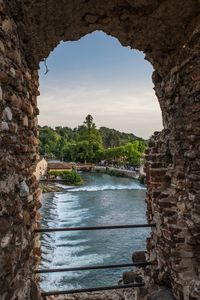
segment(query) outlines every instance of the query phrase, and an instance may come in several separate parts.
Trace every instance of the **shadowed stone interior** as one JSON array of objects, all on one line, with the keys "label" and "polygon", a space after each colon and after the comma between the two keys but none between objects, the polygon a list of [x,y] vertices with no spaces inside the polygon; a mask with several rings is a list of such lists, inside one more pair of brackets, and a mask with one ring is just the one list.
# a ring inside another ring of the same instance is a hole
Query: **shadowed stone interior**
[{"label": "shadowed stone interior", "polygon": [[34,233],[34,229],[38,227],[40,200],[40,191],[38,183],[33,174],[38,157],[37,107],[38,85],[38,70],[40,61],[45,59],[61,40],[72,41],[96,30],[100,30],[117,38],[123,45],[143,51],[154,67],[153,80],[157,97],[161,107],[164,127],[162,132],[153,134],[146,156],[146,165],[148,193],[146,198],[148,209],[147,214],[149,222],[154,222],[158,225],[152,232],[147,244],[147,259],[155,264],[145,270],[145,280],[147,285],[160,284],[171,288],[176,299],[185,300],[200,300],[200,144],[200,60],[199,56],[200,18],[200,0],[112,0],[108,1],[100,0],[58,0],[0,0],[1,29],[0,34],[0,59],[1,63],[0,76],[0,147],[1,167],[0,190],[1,194],[0,213],[0,291],[1,299],[8,300],[41,299],[38,284],[33,271],[37,266],[41,255],[39,239]]}]

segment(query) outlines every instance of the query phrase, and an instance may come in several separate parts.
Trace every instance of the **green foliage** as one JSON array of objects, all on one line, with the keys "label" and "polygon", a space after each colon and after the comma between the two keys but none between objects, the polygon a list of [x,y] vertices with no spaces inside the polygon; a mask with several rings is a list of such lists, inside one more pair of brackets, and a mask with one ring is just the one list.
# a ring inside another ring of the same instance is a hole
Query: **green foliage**
[{"label": "green foliage", "polygon": [[105,149],[97,154],[98,155],[98,159],[103,160],[107,160],[109,161],[114,160],[118,162],[118,164],[125,164],[134,166],[138,166],[140,165],[140,161],[142,158],[144,154],[144,152],[147,146],[147,143],[143,141],[139,141],[137,140],[122,146],[110,148]]},{"label": "green foliage", "polygon": [[88,130],[94,129],[96,127],[95,124],[94,122],[93,124],[93,118],[89,113],[86,117],[85,121],[84,122],[84,123],[86,126]]},{"label": "green foliage", "polygon": [[81,177],[77,172],[73,171],[62,171],[52,170],[47,173],[50,175],[52,175],[62,177],[60,178],[66,182],[66,184],[75,185],[79,185],[83,182]]},{"label": "green foliage", "polygon": [[103,138],[103,141],[105,148],[113,147],[117,147],[121,145],[124,145],[128,143],[139,139],[138,137],[131,133],[128,133],[120,132],[114,129],[110,129],[105,127],[100,127],[99,131],[101,134]]},{"label": "green foliage", "polygon": [[45,155],[47,152],[49,155],[52,154],[55,156],[59,155],[58,149],[58,145],[59,145],[61,140],[61,136],[55,131],[51,128],[47,126],[42,127],[42,129],[41,131],[39,126],[40,134],[40,151],[41,155]]},{"label": "green foliage", "polygon": [[117,131],[117,130],[104,127],[97,129],[95,124],[91,115],[87,115],[83,124],[73,129],[66,127],[56,127],[55,130],[47,126],[41,127],[39,125],[40,139],[40,154],[44,156],[51,157],[67,161],[80,162],[100,162],[101,160],[105,160],[109,162],[115,160],[117,164],[126,164],[135,166],[139,165],[140,161],[147,146],[147,142],[137,137],[133,134],[129,134]]}]

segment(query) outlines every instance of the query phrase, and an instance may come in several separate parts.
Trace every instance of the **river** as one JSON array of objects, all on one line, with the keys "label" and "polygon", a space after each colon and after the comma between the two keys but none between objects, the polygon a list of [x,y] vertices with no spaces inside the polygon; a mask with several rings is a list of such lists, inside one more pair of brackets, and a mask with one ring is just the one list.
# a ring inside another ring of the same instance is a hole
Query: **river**
[{"label": "river", "polygon": [[[123,224],[146,223],[145,187],[141,185],[135,180],[127,178],[114,177],[106,174],[90,173],[82,173],[84,180],[84,185],[60,192],[44,194],[42,199],[41,218],[42,227],[49,228],[53,227],[76,226],[97,226],[109,224]],[[56,268],[104,264],[112,264],[131,263],[131,256],[134,250],[145,250],[146,239],[149,235],[149,228],[142,228],[138,229],[123,229],[109,230],[65,232],[43,233],[41,236],[42,258],[40,268]],[[41,286],[45,291],[78,288],[83,288],[117,284],[124,269],[107,269],[105,270],[99,270],[42,274],[41,277]]]}]

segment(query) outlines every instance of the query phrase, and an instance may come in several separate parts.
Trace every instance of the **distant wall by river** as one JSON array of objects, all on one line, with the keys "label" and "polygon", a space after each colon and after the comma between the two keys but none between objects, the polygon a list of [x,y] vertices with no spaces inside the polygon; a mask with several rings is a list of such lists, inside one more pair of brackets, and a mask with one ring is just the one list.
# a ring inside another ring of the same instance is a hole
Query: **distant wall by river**
[{"label": "distant wall by river", "polygon": [[113,175],[115,174],[120,176],[121,175],[125,177],[136,179],[140,178],[139,177],[139,172],[130,170],[114,168],[114,167],[95,166],[93,169],[95,171],[105,173],[109,173],[107,174]]}]

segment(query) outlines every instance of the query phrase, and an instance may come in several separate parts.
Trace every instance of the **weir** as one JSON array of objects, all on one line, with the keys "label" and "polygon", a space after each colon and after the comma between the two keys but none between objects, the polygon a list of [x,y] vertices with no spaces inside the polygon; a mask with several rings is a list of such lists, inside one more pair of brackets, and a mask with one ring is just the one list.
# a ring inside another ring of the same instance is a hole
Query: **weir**
[{"label": "weir", "polygon": [[1,109],[0,138],[1,175],[0,234],[1,238],[0,253],[0,298],[7,300],[41,299],[41,290],[33,270],[37,268],[41,254],[39,236],[35,235],[35,230],[39,228],[40,187],[34,173],[38,158],[38,144],[37,117],[39,110],[37,106],[38,84],[38,70],[40,61],[45,60],[61,40],[72,41],[96,30],[100,30],[119,39],[122,45],[143,51],[154,68],[153,77],[154,87],[162,112],[164,130],[154,133],[146,154],[147,192],[147,210],[148,222],[156,223],[147,242],[147,256],[152,265],[148,266],[145,276],[147,287],[164,285],[172,289],[175,298],[181,300],[200,300],[200,210],[199,206],[200,194],[199,150],[200,132],[200,60],[199,56],[200,46],[199,42],[200,32],[200,4],[198,0],[179,1],[133,0],[110,1],[98,0],[94,1],[77,0],[69,1],[61,0],[56,3],[52,0],[31,1],[23,0],[0,0],[1,23],[0,42],[1,63],[0,80],[0,105]]},{"label": "weir", "polygon": [[[49,194],[43,195],[41,212],[41,229],[35,231],[40,233],[42,249],[42,258],[39,270],[34,271],[41,276],[41,286],[44,292],[66,291],[70,290],[70,293],[77,293],[77,288],[80,289],[80,293],[85,289],[96,289],[104,287],[106,289],[115,286],[122,277],[122,272],[132,267],[136,266],[143,268],[151,264],[144,259],[144,252],[140,252],[140,256],[131,260],[132,253],[144,249],[145,251],[145,239],[149,234],[150,228],[154,226],[146,223],[145,212],[146,206],[144,202],[144,198],[145,192],[144,187],[134,180],[126,178],[121,178],[104,174],[87,172],[82,174],[84,183],[81,187],[63,190],[62,193]],[[142,283],[138,276],[137,282],[125,282],[119,286],[131,283]],[[137,222],[136,224],[131,224],[130,221]],[[122,219],[127,220],[124,225]],[[122,287],[120,293],[124,293]],[[111,294],[115,293],[112,288]]]}]

